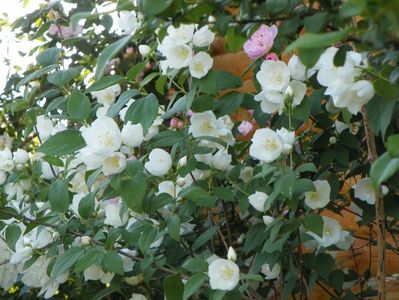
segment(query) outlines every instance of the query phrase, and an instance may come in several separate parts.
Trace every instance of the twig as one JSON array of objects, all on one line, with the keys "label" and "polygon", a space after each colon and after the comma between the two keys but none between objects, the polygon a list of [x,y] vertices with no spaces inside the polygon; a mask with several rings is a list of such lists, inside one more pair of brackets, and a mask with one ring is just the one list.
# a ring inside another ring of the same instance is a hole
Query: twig
[{"label": "twig", "polygon": [[232,238],[230,226],[230,222],[228,216],[226,205],[227,204],[223,201],[222,200],[222,205],[225,217],[227,232],[228,242],[231,247],[232,245]]},{"label": "twig", "polygon": [[[377,266],[377,299],[381,300],[385,300],[385,236],[385,218],[383,198],[378,190],[375,190],[375,197],[376,201],[375,206],[377,229],[377,251],[378,255]],[[368,154],[368,159],[371,165],[378,157],[377,153],[374,135],[368,121],[367,115],[365,110],[363,107],[362,112],[364,125],[367,144]]]}]

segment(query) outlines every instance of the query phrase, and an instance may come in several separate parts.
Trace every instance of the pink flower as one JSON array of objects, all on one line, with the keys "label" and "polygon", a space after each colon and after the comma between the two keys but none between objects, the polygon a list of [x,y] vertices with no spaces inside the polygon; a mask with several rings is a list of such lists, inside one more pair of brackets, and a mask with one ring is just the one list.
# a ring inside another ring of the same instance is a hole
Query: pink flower
[{"label": "pink flower", "polygon": [[239,131],[241,135],[245,136],[249,134],[253,128],[253,126],[251,122],[248,121],[244,121],[239,125],[238,130]]},{"label": "pink flower", "polygon": [[128,55],[133,55],[134,53],[134,48],[132,47],[128,47],[127,49],[126,47],[125,53]]},{"label": "pink flower", "polygon": [[256,59],[262,56],[268,52],[272,47],[276,36],[278,32],[277,26],[273,25],[270,27],[266,25],[262,24],[258,30],[251,36],[249,40],[245,42],[244,46],[244,50],[248,56],[252,59]]},{"label": "pink flower", "polygon": [[180,129],[184,126],[183,122],[175,118],[172,118],[170,121],[170,126],[171,128]]},{"label": "pink flower", "polygon": [[77,30],[73,30],[71,26],[67,26],[61,25],[59,26],[55,24],[51,24],[48,30],[48,33],[51,35],[55,35],[60,38],[67,38],[74,37],[81,33],[83,31],[83,27],[81,26],[79,26],[75,29]]},{"label": "pink flower", "polygon": [[277,54],[273,52],[272,52],[268,54],[267,53],[266,60],[270,60],[277,61],[279,60],[279,58]]}]

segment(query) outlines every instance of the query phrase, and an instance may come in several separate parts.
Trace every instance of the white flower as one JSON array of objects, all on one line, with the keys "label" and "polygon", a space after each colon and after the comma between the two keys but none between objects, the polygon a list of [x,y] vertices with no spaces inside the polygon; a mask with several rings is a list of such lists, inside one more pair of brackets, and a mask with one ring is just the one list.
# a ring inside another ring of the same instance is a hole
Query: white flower
[{"label": "white flower", "polygon": [[114,103],[117,95],[118,96],[120,94],[121,90],[119,84],[116,84],[99,91],[91,92],[92,96],[96,98],[98,103],[103,105],[107,107]]},{"label": "white flower", "polygon": [[0,171],[0,185],[4,184],[5,180],[6,182],[7,177],[6,173],[2,171]]},{"label": "white flower", "polygon": [[89,236],[82,236],[81,241],[82,245],[86,246],[91,244],[91,237]]},{"label": "white flower", "polygon": [[151,48],[147,45],[139,45],[138,50],[139,48],[139,52],[142,56],[147,57],[151,52]]},{"label": "white flower", "polygon": [[243,180],[245,183],[249,182],[253,175],[253,172],[254,168],[249,166],[247,166],[242,169],[241,169],[239,178]]},{"label": "white flower", "polygon": [[266,163],[272,162],[278,158],[282,153],[284,149],[284,143],[280,136],[272,130],[268,128],[265,128],[256,130],[254,135],[251,141],[252,143],[249,150],[250,155],[255,158]]},{"label": "white flower", "polygon": [[155,148],[150,152],[149,157],[149,161],[145,163],[145,169],[150,173],[155,176],[162,176],[168,173],[172,166],[172,159],[169,153],[164,150],[159,148]]},{"label": "white flower", "polygon": [[176,198],[179,193],[181,189],[181,187],[180,186],[176,186],[173,182],[168,180],[169,181],[163,181],[158,184],[158,190],[157,194],[166,193],[170,195],[175,198]]},{"label": "white flower", "polygon": [[195,78],[201,78],[205,76],[211,68],[213,64],[213,60],[209,54],[203,51],[196,54],[191,61],[189,65],[189,68],[191,76]]},{"label": "white flower", "polygon": [[91,265],[91,266],[85,269],[84,271],[84,275],[85,281],[94,280],[100,280],[103,284],[107,284],[110,283],[114,276],[114,274],[110,272],[105,273],[100,266],[95,265]]},{"label": "white flower", "polygon": [[306,68],[299,59],[298,56],[294,55],[289,59],[288,66],[291,76],[291,78],[295,80],[302,81],[306,80]]},{"label": "white flower", "polygon": [[13,154],[13,158],[15,162],[16,163],[20,164],[24,164],[29,160],[29,156],[28,152],[23,149],[19,148]]},{"label": "white flower", "polygon": [[348,86],[346,90],[342,85],[340,85],[342,90],[345,90],[345,92],[341,92],[338,94],[332,94],[332,98],[334,103],[336,107],[346,107],[351,113],[355,115],[361,110],[362,106],[369,102],[373,97],[375,92],[373,85],[369,81],[365,80],[360,80]]},{"label": "white flower", "polygon": [[206,112],[197,113],[193,113],[193,114],[190,119],[191,123],[191,124],[189,128],[189,132],[194,136],[192,137],[211,136],[216,137],[217,135],[218,129],[218,125],[217,120],[213,112],[211,111],[204,111]]},{"label": "white flower", "polygon": [[10,149],[9,148],[5,148],[1,151],[0,152],[0,170],[4,172],[10,172],[14,169],[15,165],[13,160],[12,159],[12,153]]},{"label": "white flower", "polygon": [[50,180],[54,178],[59,172],[59,168],[55,166],[51,166],[48,162],[44,161],[42,161],[41,164],[41,171],[42,173],[41,178],[43,178],[47,180]]},{"label": "white flower", "polygon": [[[370,178],[366,177],[366,178],[361,179],[361,181],[354,186],[354,196],[359,199],[366,202],[371,205],[374,205],[376,201],[376,191]],[[384,195],[388,193],[388,188],[385,186],[381,186],[382,194]]]},{"label": "white flower", "polygon": [[79,204],[81,200],[85,195],[86,197],[86,193],[79,193],[74,195],[73,194],[72,202],[69,207],[69,209],[73,211],[73,213],[79,217],[80,217],[79,212]]},{"label": "white flower", "polygon": [[354,240],[353,236],[351,235],[349,231],[341,231],[340,240],[334,245],[338,248],[344,250],[349,250]]},{"label": "white flower", "polygon": [[90,127],[82,129],[82,135],[87,145],[91,150],[94,154],[106,156],[120,149],[121,143],[121,134],[118,126],[112,118],[106,117],[101,118],[97,119],[92,123]]},{"label": "white flower", "polygon": [[84,147],[77,153],[76,158],[87,166],[87,170],[93,170],[97,169],[102,166],[103,160],[104,160],[104,156],[98,155],[94,153],[93,152],[90,147]]},{"label": "white flower", "polygon": [[268,215],[264,215],[262,218],[265,225],[267,226],[271,224],[274,220],[274,217]]},{"label": "white flower", "polygon": [[145,296],[141,294],[133,293],[130,299],[128,300],[147,300],[147,296],[146,298]]},{"label": "white flower", "polygon": [[280,263],[275,263],[272,269],[270,269],[270,265],[268,264],[266,264],[262,265],[261,269],[261,273],[265,275],[265,277],[267,280],[271,280],[275,279],[279,276],[281,271],[281,266],[278,264]]},{"label": "white flower", "polygon": [[232,160],[232,156],[229,154],[228,154],[227,150],[218,150],[214,156],[212,158],[211,164],[213,168],[217,169],[221,171],[226,171],[230,168],[230,164]]},{"label": "white flower", "polygon": [[104,208],[106,219],[105,217],[104,224],[110,225],[116,227],[120,227],[124,225],[125,225],[128,220],[128,213],[126,210],[121,216],[120,212],[122,205],[122,204],[118,202],[119,203],[111,203],[105,206]]},{"label": "white flower", "polygon": [[227,256],[228,260],[230,260],[234,262],[237,260],[237,254],[235,250],[230,246],[228,250]]},{"label": "white flower", "polygon": [[158,47],[158,49],[166,58],[167,63],[166,63],[168,67],[178,69],[189,66],[193,55],[193,51],[191,47],[185,44],[178,44],[176,41],[169,37],[166,37],[163,41]]},{"label": "white flower", "polygon": [[281,114],[283,110],[285,101],[284,96],[281,92],[264,90],[265,91],[260,92],[259,94],[255,95],[254,100],[260,102],[260,106],[262,111],[266,113],[271,114],[277,112]]},{"label": "white flower", "polygon": [[306,85],[302,82],[296,80],[292,80],[289,85],[285,93],[292,97],[293,101],[293,106],[295,106],[300,105],[303,99],[306,94]]},{"label": "white flower", "polygon": [[290,154],[292,151],[293,146],[295,142],[295,132],[293,131],[289,131],[285,128],[283,127],[280,129],[276,130],[277,135],[281,138],[284,144],[283,149],[283,154]]},{"label": "white flower", "polygon": [[120,17],[118,21],[118,25],[122,32],[128,34],[135,32],[140,25],[136,16],[132,13],[128,11],[120,11],[119,13]]},{"label": "white flower", "polygon": [[262,63],[260,71],[256,74],[256,78],[262,87],[263,90],[281,92],[285,90],[289,83],[290,79],[290,74],[288,66],[282,61],[266,60]]},{"label": "white flower", "polygon": [[268,196],[266,193],[257,191],[255,193],[249,196],[248,195],[249,202],[256,210],[260,212],[264,212],[266,200],[267,200]]},{"label": "white flower", "polygon": [[194,24],[180,24],[180,26],[176,28],[172,25],[168,26],[167,31],[168,35],[175,40],[176,43],[183,44],[187,43],[191,41],[193,37],[195,26]]},{"label": "white flower", "polygon": [[314,233],[309,231],[306,233],[311,236],[318,242],[320,246],[324,247],[328,247],[340,241],[341,239],[341,233],[342,229],[340,224],[335,220],[331,218],[324,216],[322,216],[324,224],[323,226],[322,237],[321,237]]},{"label": "white flower", "polygon": [[305,204],[312,209],[322,208],[326,206],[330,201],[330,196],[331,188],[327,180],[317,180],[313,182],[313,183],[315,187],[315,191],[309,191],[304,193],[305,195]]},{"label": "white flower", "polygon": [[136,124],[132,124],[129,120],[124,126],[122,129],[121,134],[123,144],[124,144],[131,147],[137,147],[141,145],[144,139],[143,131],[143,127],[140,123]]},{"label": "white flower", "polygon": [[121,173],[126,167],[127,163],[125,155],[119,152],[116,152],[106,157],[102,164],[103,168],[103,174],[107,176]]},{"label": "white flower", "polygon": [[213,41],[215,37],[215,33],[212,32],[207,25],[206,25],[202,27],[197,31],[196,31],[193,37],[193,44],[197,47],[206,47],[210,45]]},{"label": "white flower", "polygon": [[216,290],[216,289],[221,290],[229,291],[235,288],[239,281],[239,267],[233,262],[229,260],[223,259],[215,259],[209,266],[208,271],[208,275],[210,279],[210,283],[211,289]]},{"label": "white flower", "polygon": [[36,130],[39,136],[42,141],[46,141],[52,134],[53,130],[53,124],[51,120],[47,118],[43,115],[39,115],[41,116],[37,116],[36,121]]}]

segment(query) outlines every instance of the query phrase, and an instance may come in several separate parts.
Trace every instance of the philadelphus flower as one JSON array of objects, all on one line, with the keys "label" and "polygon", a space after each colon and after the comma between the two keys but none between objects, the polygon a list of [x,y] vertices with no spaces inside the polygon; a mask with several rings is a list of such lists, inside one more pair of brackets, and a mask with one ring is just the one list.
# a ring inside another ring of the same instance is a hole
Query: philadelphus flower
[{"label": "philadelphus flower", "polygon": [[194,32],[195,27],[194,24],[180,24],[180,26],[176,28],[172,25],[168,26],[167,31],[168,35],[176,41],[176,43],[184,44],[189,42],[192,40]]},{"label": "philadelphus flower", "polygon": [[245,42],[243,46],[244,50],[248,56],[252,59],[256,59],[262,56],[268,52],[273,46],[275,37],[276,37],[278,32],[278,28],[274,25],[270,27],[266,25],[262,24],[258,30],[251,36],[249,40]]},{"label": "philadelphus flower", "polygon": [[293,131],[288,131],[286,128],[282,127],[281,129],[277,129],[276,131],[277,135],[281,138],[284,144],[283,147],[283,154],[290,154],[292,151],[293,146],[295,142],[295,132]]},{"label": "philadelphus flower", "polygon": [[315,191],[313,191],[305,192],[305,204],[312,209],[322,208],[326,206],[330,201],[330,196],[331,188],[327,180],[317,180],[313,182],[313,183],[315,187]]},{"label": "philadelphus flower", "polygon": [[136,31],[140,25],[137,18],[134,14],[129,11],[120,11],[119,13],[120,17],[118,21],[118,25],[120,29],[121,29],[123,33],[128,34],[132,33]]},{"label": "philadelphus flower", "polygon": [[190,120],[191,124],[189,128],[189,132],[194,136],[192,137],[211,136],[216,137],[218,133],[218,125],[216,117],[212,111],[205,111],[207,112],[195,113],[192,115]]},{"label": "philadelphus flower", "polygon": [[195,78],[201,78],[205,76],[211,68],[213,64],[213,60],[208,53],[204,52],[198,52],[193,58],[190,63],[189,68],[191,76]]},{"label": "philadelphus flower", "polygon": [[151,48],[147,45],[139,45],[138,50],[139,48],[139,52],[142,56],[147,57],[151,52]]},{"label": "philadelphus flower", "polygon": [[261,273],[265,275],[265,277],[267,280],[271,280],[276,279],[279,275],[281,271],[281,266],[277,263],[275,263],[272,269],[271,269],[269,264],[266,264],[262,265],[261,269]]},{"label": "philadelphus flower", "polygon": [[143,128],[141,124],[140,123],[136,124],[132,124],[129,120],[124,126],[122,129],[121,133],[122,143],[130,147],[139,147],[142,143],[144,141]]},{"label": "philadelphus flower", "polygon": [[141,294],[133,293],[130,299],[128,300],[148,300],[146,296],[145,298],[145,296]]},{"label": "philadelphus flower", "polygon": [[177,41],[168,35],[158,47],[158,50],[166,57],[167,65],[171,68],[179,69],[185,67],[189,66],[193,56],[193,51],[191,47],[185,44],[180,44],[176,42]]},{"label": "philadelphus flower", "polygon": [[126,167],[127,163],[125,155],[119,152],[116,152],[111,154],[105,158],[102,165],[103,167],[102,172],[103,170],[103,174],[107,176],[121,173]]},{"label": "philadelphus flower", "polygon": [[235,288],[239,281],[239,268],[233,261],[219,258],[211,262],[208,269],[208,275],[210,279],[210,285],[213,290],[220,290],[229,291]]},{"label": "philadelphus flower", "polygon": [[111,118],[105,116],[95,120],[90,127],[81,129],[83,137],[87,145],[94,154],[107,156],[120,149],[121,143],[121,134],[118,126],[115,121]]},{"label": "philadelphus flower", "polygon": [[256,78],[261,85],[263,90],[267,91],[271,91],[282,92],[288,85],[290,81],[290,74],[288,66],[282,61],[265,60],[262,64],[260,70],[256,75]]},{"label": "philadelphus flower", "polygon": [[47,118],[43,115],[41,115],[36,118],[36,129],[38,134],[42,141],[44,141],[48,139],[52,134],[53,130],[53,124],[51,120]]},{"label": "philadelphus flower", "polygon": [[29,161],[29,156],[28,152],[23,149],[19,148],[13,154],[13,158],[15,162],[15,163],[22,164],[23,164]]},{"label": "philadelphus flower", "polygon": [[103,105],[107,107],[114,103],[117,95],[118,96],[120,94],[121,90],[119,84],[116,84],[99,91],[91,92],[92,96],[96,98],[98,103]]},{"label": "philadelphus flower", "polygon": [[251,141],[252,142],[249,151],[250,155],[255,158],[266,163],[272,162],[278,158],[283,153],[284,147],[284,143],[282,139],[276,132],[269,128],[263,128],[255,131],[255,133]]},{"label": "philadelphus flower", "polygon": [[[376,201],[376,191],[373,185],[371,178],[366,177],[366,178],[361,179],[361,181],[354,186],[354,196],[359,199],[366,202],[371,205],[374,205]],[[388,193],[388,188],[385,186],[381,186],[382,194],[384,195]]]},{"label": "philadelphus flower", "polygon": [[341,234],[342,228],[340,224],[335,220],[331,218],[324,216],[322,216],[324,224],[323,227],[322,237],[318,236],[318,235],[312,232],[308,231],[307,234],[311,235],[319,244],[320,246],[324,247],[328,247],[340,241],[341,239]]},{"label": "philadelphus flower", "polygon": [[104,207],[105,215],[106,217],[104,221],[104,224],[110,225],[116,227],[120,227],[126,224],[128,220],[128,211],[124,212],[121,216],[120,211],[122,206],[123,205],[119,202],[115,203],[110,203]]},{"label": "philadelphus flower", "polygon": [[228,252],[227,256],[228,260],[230,260],[234,262],[237,260],[237,255],[235,249],[230,246],[228,250]]},{"label": "philadelphus flower", "polygon": [[271,224],[274,220],[274,217],[268,215],[264,215],[262,218],[265,225],[267,226]]},{"label": "philadelphus flower", "polygon": [[226,171],[230,168],[230,164],[232,160],[232,156],[226,152],[228,151],[226,150],[221,150],[220,148],[212,158],[211,163],[212,167],[221,171]]},{"label": "philadelphus flower", "polygon": [[267,200],[268,196],[267,194],[262,192],[256,191],[255,193],[249,196],[248,195],[249,202],[256,210],[260,212],[264,212],[266,200]]},{"label": "philadelphus flower", "polygon": [[194,46],[199,47],[206,47],[210,45],[213,41],[215,37],[215,33],[214,33],[210,30],[208,25],[205,25],[195,32],[193,36],[193,42]]},{"label": "philadelphus flower", "polygon": [[172,166],[172,160],[170,154],[164,150],[159,148],[155,148],[150,152],[149,157],[149,161],[145,163],[145,169],[150,173],[155,176],[162,176],[168,173]]},{"label": "philadelphus flower", "polygon": [[110,283],[114,276],[114,274],[110,272],[105,273],[100,266],[95,265],[91,265],[91,266],[85,269],[84,271],[84,275],[85,281],[94,280],[96,281],[99,280],[104,284],[106,284]]},{"label": "philadelphus flower", "polygon": [[181,189],[181,187],[176,185],[171,181],[167,180],[169,181],[164,181],[160,182],[158,186],[158,190],[157,194],[166,193],[170,195],[175,198],[176,198],[179,193]]}]

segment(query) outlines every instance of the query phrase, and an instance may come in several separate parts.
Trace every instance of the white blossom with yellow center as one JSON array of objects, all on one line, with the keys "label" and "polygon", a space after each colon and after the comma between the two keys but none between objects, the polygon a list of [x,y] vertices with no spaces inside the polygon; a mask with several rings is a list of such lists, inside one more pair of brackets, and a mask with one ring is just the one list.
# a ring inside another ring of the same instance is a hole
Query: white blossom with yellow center
[{"label": "white blossom with yellow center", "polygon": [[322,217],[323,221],[323,228],[322,235],[321,237],[315,233],[313,232],[308,231],[307,234],[308,234],[314,238],[319,244],[319,246],[324,247],[328,247],[335,244],[336,243],[341,242],[341,236],[342,228],[340,224],[335,220],[331,218],[324,216]]},{"label": "white blossom with yellow center", "polygon": [[315,191],[313,191],[305,192],[305,204],[312,209],[322,208],[324,207],[330,202],[330,198],[331,188],[327,180],[317,180],[313,182],[314,188],[315,186]]},{"label": "white blossom with yellow center", "polygon": [[[366,202],[371,205],[374,205],[376,201],[376,191],[370,178],[366,177],[366,178],[361,179],[359,183],[358,183],[353,187],[354,189],[354,196],[359,199]],[[384,196],[387,192],[388,194],[388,188],[385,186],[381,186],[381,191]]]},{"label": "white blossom with yellow center", "polygon": [[213,261],[209,266],[208,271],[208,275],[210,279],[210,285],[213,290],[222,290],[229,291],[235,288],[239,281],[239,267],[233,261],[225,259],[220,258]]},{"label": "white blossom with yellow center", "polygon": [[284,148],[284,143],[282,139],[276,132],[269,128],[257,129],[251,141],[252,142],[249,151],[250,155],[255,158],[263,162],[268,163],[272,162],[279,158],[283,152]]},{"label": "white blossom with yellow center", "polygon": [[197,78],[201,78],[205,76],[209,71],[211,68],[213,64],[213,60],[208,53],[204,52],[200,52],[195,55],[190,63],[189,68],[191,76]]}]

